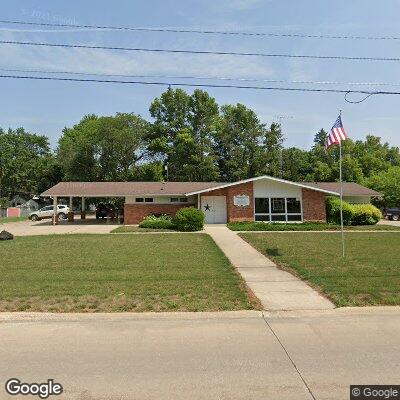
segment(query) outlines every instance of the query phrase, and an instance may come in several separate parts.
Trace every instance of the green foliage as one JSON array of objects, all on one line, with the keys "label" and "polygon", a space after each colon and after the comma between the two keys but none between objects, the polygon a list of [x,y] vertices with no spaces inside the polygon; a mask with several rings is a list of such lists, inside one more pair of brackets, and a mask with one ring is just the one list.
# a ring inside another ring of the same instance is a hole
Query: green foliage
[{"label": "green foliage", "polygon": [[15,130],[10,129],[6,132],[0,129],[0,197],[5,197],[12,198],[16,193],[23,192],[33,194],[37,194],[40,190],[41,184],[47,188],[52,185],[52,180],[48,178],[49,165],[54,162],[54,158],[50,150],[48,137],[27,132],[22,127]]},{"label": "green foliage", "polygon": [[0,200],[0,208],[6,208],[10,206],[10,202],[8,198],[4,197],[1,197]]},{"label": "green foliage", "polygon": [[330,230],[334,230],[339,229],[337,225],[319,222],[290,223],[269,223],[261,222],[246,221],[242,222],[233,222],[228,224],[229,229],[236,231],[309,231]]},{"label": "green foliage", "polygon": [[180,231],[199,231],[203,229],[205,216],[203,212],[193,207],[187,207],[179,209],[173,219],[174,228]]},{"label": "green foliage", "polygon": [[374,225],[382,219],[382,214],[380,210],[376,207],[371,204],[354,204],[353,206],[354,210],[354,214],[352,222],[353,225]]},{"label": "green foliage", "polygon": [[149,142],[149,150],[153,155],[162,159],[168,166],[168,179],[175,181],[214,181],[220,179],[216,160],[216,156],[212,150],[213,134],[219,115],[219,108],[215,100],[207,92],[200,90],[195,90],[191,96],[181,89],[169,89],[154,100],[150,107],[150,114],[155,119],[148,136]]},{"label": "green foliage", "polygon": [[[326,201],[327,221],[330,223],[339,224],[341,223],[340,206],[340,199],[336,197],[327,197]],[[351,225],[354,215],[354,209],[352,205],[344,201],[343,202],[343,225]]]},{"label": "green foliage", "polygon": [[[377,223],[382,217],[381,211],[374,206],[370,204],[350,204],[344,201],[343,202],[343,221],[344,225],[372,225]],[[336,197],[328,197],[326,201],[327,215],[327,219],[329,223],[340,224],[340,199]]]},{"label": "green foliage", "polygon": [[149,215],[142,220],[139,225],[140,228],[155,229],[174,229],[174,225],[170,216],[166,215],[163,215],[158,217],[153,215]]},{"label": "green foliage", "polygon": [[[338,231],[342,228],[340,225],[327,223],[317,222],[291,223],[270,223],[249,221],[247,222],[233,222],[228,224],[228,228],[234,231],[327,231]],[[387,225],[354,225],[352,226],[346,226],[345,230],[353,231],[361,230],[394,231],[392,230],[400,231],[400,227],[398,227]]]},{"label": "green foliage", "polygon": [[400,166],[396,166],[387,169],[387,170],[375,173],[364,182],[369,187],[383,194],[384,198],[382,205],[386,207],[400,207]]},{"label": "green foliage", "polygon": [[65,180],[80,181],[112,181],[131,180],[137,172],[138,164],[145,156],[146,144],[145,139],[151,124],[135,114],[117,113],[116,116],[106,117],[98,117],[94,115],[85,116],[78,124],[71,128],[65,128],[59,142],[57,153],[58,160],[64,169]]}]

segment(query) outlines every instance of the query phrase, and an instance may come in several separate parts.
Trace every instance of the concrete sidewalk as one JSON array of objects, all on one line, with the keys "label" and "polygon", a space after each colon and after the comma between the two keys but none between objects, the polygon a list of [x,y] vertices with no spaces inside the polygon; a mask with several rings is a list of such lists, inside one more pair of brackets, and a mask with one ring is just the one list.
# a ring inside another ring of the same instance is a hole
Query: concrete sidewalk
[{"label": "concrete sidewalk", "polygon": [[241,238],[234,232],[230,230],[224,225],[206,225],[205,230],[215,241],[238,271],[254,293],[262,302],[264,309],[269,310],[323,310],[335,308],[332,303],[305,283],[293,275],[285,271],[281,270],[270,260],[256,250]]},{"label": "concrete sidewalk", "polygon": [[53,399],[68,400],[126,400],[130,399],[201,400],[215,399],[228,400],[314,400],[328,400],[349,399],[349,384],[399,384],[400,324],[400,307],[370,307],[366,308],[349,308],[318,311],[260,312],[171,313],[59,314],[24,313],[0,313],[0,374],[1,378],[0,399],[14,399],[4,392],[4,382],[13,376],[27,382],[43,382],[51,378],[63,385],[65,393]]}]

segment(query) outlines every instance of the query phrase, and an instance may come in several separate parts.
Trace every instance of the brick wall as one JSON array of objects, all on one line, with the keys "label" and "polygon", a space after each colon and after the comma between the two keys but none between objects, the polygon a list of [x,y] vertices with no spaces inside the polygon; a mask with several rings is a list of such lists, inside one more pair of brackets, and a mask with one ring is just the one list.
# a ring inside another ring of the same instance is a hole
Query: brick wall
[{"label": "brick wall", "polygon": [[326,222],[326,215],[325,194],[321,192],[316,191],[303,188],[302,190],[303,210],[303,217],[304,221],[321,221]]},{"label": "brick wall", "polygon": [[[243,221],[254,221],[254,209],[253,182],[248,182],[238,185],[232,186],[227,188],[227,206],[228,222]],[[249,206],[241,207],[234,205],[234,195],[245,195],[249,196],[250,203]]]},{"label": "brick wall", "polygon": [[144,204],[141,203],[137,204],[124,204],[124,224],[131,225],[135,224],[139,224],[145,217],[152,213],[159,213],[168,214],[172,216],[180,209],[185,207],[196,206],[195,204],[186,203],[182,204],[164,204],[150,203]]},{"label": "brick wall", "polygon": [[[227,187],[226,188],[213,190],[202,194],[202,196],[226,196],[227,204],[227,218],[228,222],[241,221],[254,221],[254,210],[253,187],[253,182],[249,182],[238,185]],[[234,195],[248,195],[250,199],[250,206],[240,207],[234,205]]]}]

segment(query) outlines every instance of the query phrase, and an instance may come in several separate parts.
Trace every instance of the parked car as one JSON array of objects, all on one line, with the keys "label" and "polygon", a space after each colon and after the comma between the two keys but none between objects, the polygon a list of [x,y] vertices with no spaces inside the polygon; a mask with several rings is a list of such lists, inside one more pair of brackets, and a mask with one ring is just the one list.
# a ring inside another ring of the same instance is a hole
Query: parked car
[{"label": "parked car", "polygon": [[115,209],[113,205],[109,204],[100,203],[96,208],[96,219],[100,219],[100,218],[104,219],[105,218],[109,218],[113,219],[116,217],[116,213]]},{"label": "parked car", "polygon": [[396,207],[392,208],[388,208],[384,210],[384,216],[394,221],[399,221],[400,219],[400,207]]},{"label": "parked car", "polygon": [[[51,206],[46,206],[36,211],[31,212],[28,216],[29,219],[34,221],[38,221],[42,219],[51,218],[53,217],[54,212],[54,208],[51,204]],[[57,205],[57,215],[59,220],[61,220],[66,219],[68,214],[70,210],[68,206],[64,205]]]}]

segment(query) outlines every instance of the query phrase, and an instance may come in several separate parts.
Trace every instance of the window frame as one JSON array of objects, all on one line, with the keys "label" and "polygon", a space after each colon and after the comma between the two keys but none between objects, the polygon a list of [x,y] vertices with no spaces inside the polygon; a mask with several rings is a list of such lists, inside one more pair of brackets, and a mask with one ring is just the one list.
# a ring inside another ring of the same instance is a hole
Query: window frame
[{"label": "window frame", "polygon": [[[302,197],[285,196],[285,197],[254,197],[254,220],[259,222],[270,223],[296,223],[303,222],[303,208]],[[269,213],[260,213],[256,212],[256,199],[268,199],[269,209]],[[299,201],[300,207],[300,212],[292,213],[294,212],[288,212],[288,199],[295,199]],[[282,212],[273,212],[272,207],[273,199],[283,199],[284,211]],[[294,220],[297,216],[298,220]]]}]

